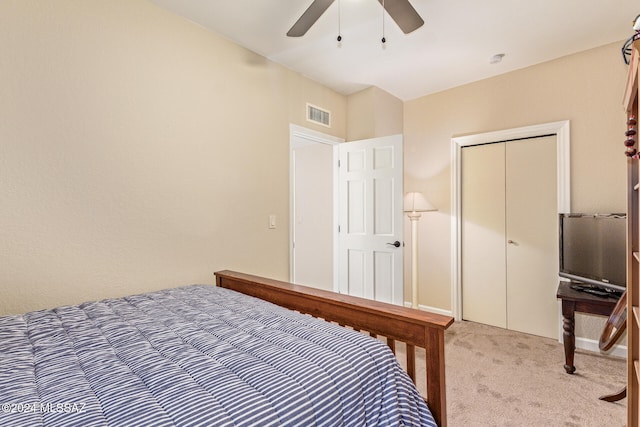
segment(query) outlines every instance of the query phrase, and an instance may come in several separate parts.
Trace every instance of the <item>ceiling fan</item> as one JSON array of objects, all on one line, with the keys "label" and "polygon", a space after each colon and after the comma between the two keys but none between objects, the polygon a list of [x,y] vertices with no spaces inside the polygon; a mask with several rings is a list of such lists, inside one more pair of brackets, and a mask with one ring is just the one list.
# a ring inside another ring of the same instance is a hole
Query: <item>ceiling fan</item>
[{"label": "ceiling fan", "polygon": [[[377,0],[405,34],[412,32],[423,25],[424,21],[409,2],[409,0]],[[335,0],[314,0],[312,3],[286,34],[290,37],[302,37]]]}]

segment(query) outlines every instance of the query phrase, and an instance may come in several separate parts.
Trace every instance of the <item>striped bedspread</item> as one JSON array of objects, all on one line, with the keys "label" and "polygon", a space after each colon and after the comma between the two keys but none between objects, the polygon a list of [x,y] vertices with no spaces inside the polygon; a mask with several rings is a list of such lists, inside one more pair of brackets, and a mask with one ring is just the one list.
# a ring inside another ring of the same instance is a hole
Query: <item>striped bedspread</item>
[{"label": "striped bedspread", "polygon": [[318,320],[230,290],[204,285],[192,286],[0,318],[0,426],[11,426],[375,426],[427,426],[435,424],[423,400],[388,348],[378,341],[357,332]]}]

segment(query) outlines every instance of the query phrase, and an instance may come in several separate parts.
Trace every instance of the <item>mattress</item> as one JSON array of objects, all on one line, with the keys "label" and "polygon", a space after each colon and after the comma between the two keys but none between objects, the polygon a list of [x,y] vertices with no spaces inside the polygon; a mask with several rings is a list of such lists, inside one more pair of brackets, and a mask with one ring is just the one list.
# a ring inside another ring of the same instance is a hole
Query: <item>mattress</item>
[{"label": "mattress", "polygon": [[436,426],[423,399],[386,345],[363,334],[226,289],[205,285],[194,285],[150,293],[10,316],[0,317],[0,426],[315,426]]}]

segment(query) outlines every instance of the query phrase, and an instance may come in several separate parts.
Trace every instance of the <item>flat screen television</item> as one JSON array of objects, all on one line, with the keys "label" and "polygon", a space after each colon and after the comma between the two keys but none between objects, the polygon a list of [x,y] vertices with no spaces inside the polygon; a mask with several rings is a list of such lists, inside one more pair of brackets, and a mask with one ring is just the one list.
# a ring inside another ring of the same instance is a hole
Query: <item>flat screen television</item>
[{"label": "flat screen television", "polygon": [[559,214],[559,275],[568,279],[595,287],[602,290],[620,293],[626,289],[626,214]]}]

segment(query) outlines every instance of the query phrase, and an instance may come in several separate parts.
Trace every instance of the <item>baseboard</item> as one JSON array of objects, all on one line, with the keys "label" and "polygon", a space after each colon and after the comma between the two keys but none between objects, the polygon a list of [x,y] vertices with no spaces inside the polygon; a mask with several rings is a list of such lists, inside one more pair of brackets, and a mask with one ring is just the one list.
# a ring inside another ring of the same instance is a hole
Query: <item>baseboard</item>
[{"label": "baseboard", "polygon": [[579,349],[593,352],[607,355],[616,357],[625,358],[627,357],[627,347],[623,345],[616,345],[611,349],[607,352],[601,352],[599,348],[599,343],[597,340],[579,337],[575,337],[575,343],[576,349]]},{"label": "baseboard", "polygon": [[[423,305],[419,305],[418,308],[420,310],[433,313],[442,315],[451,316],[453,317],[452,311],[448,310],[445,310],[433,307]],[[404,305],[409,308],[413,305],[409,302],[405,302]]]}]

